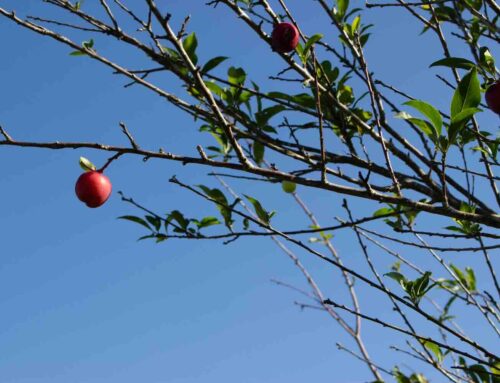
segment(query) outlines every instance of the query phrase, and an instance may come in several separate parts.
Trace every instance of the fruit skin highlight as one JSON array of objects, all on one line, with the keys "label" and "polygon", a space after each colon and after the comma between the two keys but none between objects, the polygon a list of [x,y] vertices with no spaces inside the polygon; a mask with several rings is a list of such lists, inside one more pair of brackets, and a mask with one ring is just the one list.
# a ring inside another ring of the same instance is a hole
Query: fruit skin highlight
[{"label": "fruit skin highlight", "polygon": [[271,45],[274,51],[281,53],[287,53],[294,50],[298,44],[299,40],[299,33],[297,29],[294,25],[289,23],[284,22],[275,25],[271,37]]},{"label": "fruit skin highlight", "polygon": [[89,208],[96,208],[104,204],[108,199],[112,190],[112,185],[108,177],[104,175],[101,171],[94,170],[83,173],[78,179],[75,186],[75,191],[78,199],[85,203]]},{"label": "fruit skin highlight", "polygon": [[498,81],[497,81],[493,84],[486,90],[485,97],[486,102],[489,108],[494,112],[498,114],[500,114],[500,80]]}]

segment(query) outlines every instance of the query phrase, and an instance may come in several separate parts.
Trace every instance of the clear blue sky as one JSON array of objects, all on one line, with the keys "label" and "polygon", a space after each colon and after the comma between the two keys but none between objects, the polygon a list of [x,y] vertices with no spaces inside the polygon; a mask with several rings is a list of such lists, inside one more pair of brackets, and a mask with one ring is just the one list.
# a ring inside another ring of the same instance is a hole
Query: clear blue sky
[{"label": "clear blue sky", "polygon": [[[351,345],[334,322],[318,312],[301,312],[292,303],[300,296],[270,283],[271,277],[302,286],[304,282],[296,269],[270,240],[242,240],[227,246],[214,242],[167,242],[160,245],[135,241],[142,233],[140,227],[115,219],[120,215],[138,213],[117,196],[118,189],[159,213],[182,207],[191,217],[206,208],[207,215],[215,212],[208,205],[167,182],[174,173],[185,182],[215,184],[205,175],[206,169],[127,157],[110,166],[108,173],[115,190],[109,202],[100,209],[88,209],[74,197],[74,184],[80,173],[78,158],[81,154],[101,165],[107,156],[93,151],[59,151],[25,150],[4,147],[0,148],[0,178],[0,383],[136,383],[246,382],[250,383],[359,382],[370,379],[367,369],[335,347],[336,341]],[[50,40],[23,30],[5,19],[0,19],[0,123],[16,139],[95,141],[127,145],[117,123],[124,120],[143,147],[195,154],[198,125],[151,93],[137,87],[122,89],[125,80],[111,74],[110,70],[86,58],[68,56],[69,49]],[[429,75],[428,64],[442,57],[427,35],[414,39],[420,28],[405,13],[372,11],[366,15],[376,23],[368,53],[371,66],[379,76],[441,106],[447,105],[450,93]],[[266,77],[281,67],[278,59],[222,6],[213,11],[198,0],[172,0],[167,3],[178,22],[188,13],[192,14],[191,29],[198,32],[200,60],[205,61],[216,55],[230,55],[229,65],[244,66],[251,78],[266,86]],[[319,6],[313,1],[293,0],[289,2],[307,34],[324,33],[328,42],[337,43],[337,33],[325,23],[318,23]],[[304,222],[297,207],[289,208],[288,196],[259,185],[245,185],[247,192],[263,199],[270,206],[282,207],[276,222]],[[392,334],[366,324],[367,347],[378,362],[392,368],[393,361],[387,354],[386,345],[396,343]],[[340,199],[332,201],[332,195],[304,195],[325,224],[340,213]],[[365,270],[358,248],[353,246],[353,237],[346,232],[337,235],[334,243],[352,266]],[[51,8],[34,1],[0,0],[0,6],[15,9],[23,15]],[[322,277],[327,291],[335,295],[340,279],[328,276],[323,265],[303,255],[309,267]],[[96,36],[96,46],[119,60],[128,59],[125,52],[114,49],[115,45]],[[392,315],[389,304],[381,311],[364,289],[362,304],[372,313]],[[163,83],[177,91],[178,87],[166,79]],[[481,335],[480,325],[473,327],[473,335]],[[387,258],[380,262],[388,268],[392,261]],[[359,215],[367,203],[359,201]]]}]

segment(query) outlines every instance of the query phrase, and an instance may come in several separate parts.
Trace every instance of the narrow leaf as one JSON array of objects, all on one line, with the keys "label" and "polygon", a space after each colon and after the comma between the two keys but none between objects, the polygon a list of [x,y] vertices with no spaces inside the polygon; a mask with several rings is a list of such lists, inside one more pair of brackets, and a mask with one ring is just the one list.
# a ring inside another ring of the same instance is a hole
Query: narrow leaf
[{"label": "narrow leaf", "polygon": [[126,216],[121,216],[117,218],[120,219],[127,220],[133,222],[134,222],[143,226],[152,231],[151,227],[148,224],[145,220],[137,216],[125,215]]},{"label": "narrow leaf", "polygon": [[451,57],[452,58],[447,58],[439,60],[431,64],[430,67],[441,66],[464,69],[470,69],[475,67],[475,65],[472,61],[465,59],[461,58]]},{"label": "narrow leaf", "polygon": [[210,59],[205,65],[204,65],[201,71],[203,73],[208,73],[208,72],[216,67],[224,61],[228,59],[228,57],[220,56]]}]

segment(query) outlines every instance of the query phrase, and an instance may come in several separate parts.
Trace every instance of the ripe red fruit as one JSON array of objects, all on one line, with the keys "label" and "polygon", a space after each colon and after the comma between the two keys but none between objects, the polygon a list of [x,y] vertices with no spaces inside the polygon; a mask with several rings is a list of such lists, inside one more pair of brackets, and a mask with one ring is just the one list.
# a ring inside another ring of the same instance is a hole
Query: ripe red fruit
[{"label": "ripe red fruit", "polygon": [[99,171],[89,171],[82,174],[78,179],[75,186],[75,190],[77,197],[89,207],[92,208],[97,208],[106,202],[110,195],[112,190],[110,179]]},{"label": "ripe red fruit", "polygon": [[294,50],[298,44],[299,40],[299,33],[296,27],[292,24],[284,22],[275,25],[271,36],[271,45],[274,51],[282,53],[286,53]]},{"label": "ripe red fruit", "polygon": [[497,81],[486,90],[485,96],[486,102],[489,108],[493,111],[498,114],[500,114],[500,80],[498,81]]}]

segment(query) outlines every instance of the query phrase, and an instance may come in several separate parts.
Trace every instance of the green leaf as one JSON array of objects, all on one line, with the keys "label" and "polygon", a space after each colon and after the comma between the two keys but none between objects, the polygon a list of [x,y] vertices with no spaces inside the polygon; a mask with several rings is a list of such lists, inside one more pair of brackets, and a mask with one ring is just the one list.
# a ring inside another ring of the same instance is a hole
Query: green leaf
[{"label": "green leaf", "polygon": [[393,213],[394,211],[394,209],[392,208],[391,208],[386,207],[379,209],[373,213],[373,217],[383,216],[389,214]]},{"label": "green leaf", "polygon": [[403,104],[414,108],[427,117],[430,121],[435,130],[436,136],[440,136],[442,128],[443,122],[441,116],[439,112],[436,108],[429,104],[423,101],[419,100],[411,100]]},{"label": "green leaf", "polygon": [[75,9],[73,10],[79,11],[84,2],[84,0],[79,0],[81,1],[76,1],[73,8]]},{"label": "green leaf", "polygon": [[423,344],[425,348],[426,348],[430,351],[435,355],[437,360],[439,364],[441,364],[443,360],[443,354],[440,347],[435,343],[431,341],[425,341]]},{"label": "green leaf", "polygon": [[482,111],[477,108],[466,108],[461,111],[452,118],[448,130],[448,136],[451,144],[455,143],[461,130],[465,127],[466,123],[473,117],[476,112]]},{"label": "green leaf", "polygon": [[405,375],[396,367],[393,371],[393,374],[397,382],[398,383],[411,383],[410,379]]},{"label": "green leaf", "polygon": [[271,217],[274,215],[274,212],[268,213],[262,206],[260,202],[256,199],[247,195],[244,196],[251,202],[260,221],[266,224],[267,225],[269,225]]},{"label": "green leaf", "polygon": [[83,47],[87,49],[92,49],[94,45],[94,41],[95,40],[91,39],[88,41],[84,41],[82,44]]},{"label": "green leaf", "polygon": [[210,59],[206,64],[205,64],[201,70],[202,73],[208,73],[208,72],[216,67],[224,61],[228,59],[228,57],[220,56]]},{"label": "green leaf", "polygon": [[173,210],[168,216],[167,218],[167,222],[169,223],[173,220],[177,221],[178,226],[183,230],[175,230],[174,228],[174,231],[179,232],[184,232],[186,231],[189,224],[189,220],[187,220],[181,212],[177,210]]},{"label": "green leaf", "polygon": [[342,20],[346,13],[349,6],[349,0],[337,0],[337,15],[336,13],[337,20]]},{"label": "green leaf", "polygon": [[480,104],[481,98],[480,84],[477,75],[477,71],[474,67],[460,82],[454,94],[451,105],[451,115],[452,119],[465,109],[470,108],[476,108]]},{"label": "green leaf", "polygon": [[342,104],[348,105],[352,103],[354,101],[354,97],[352,87],[351,87],[347,85],[342,85],[339,89],[337,93],[337,96],[339,100]]},{"label": "green leaf", "polygon": [[438,134],[437,136],[437,131],[435,130],[433,125],[428,122],[428,121],[415,118],[408,118],[406,119],[415,125],[422,130],[424,134],[425,134],[436,144],[438,144],[439,138]]},{"label": "green leaf", "polygon": [[425,272],[422,276],[413,281],[414,286],[414,290],[416,294],[416,297],[419,298],[423,297],[435,284],[431,284],[429,287],[431,272]]},{"label": "green leaf", "polygon": [[287,100],[288,101],[292,101],[292,96],[289,95],[289,94],[276,91],[271,92],[267,93],[267,96],[271,98]]},{"label": "green leaf", "polygon": [[217,207],[223,218],[226,226],[231,229],[233,223],[232,216],[232,206],[230,206],[223,192],[215,188],[211,189],[203,185],[198,185],[198,187],[204,191],[206,195],[212,199],[216,203]]},{"label": "green leaf", "polygon": [[211,81],[206,81],[204,82],[207,88],[213,93],[222,98],[226,97],[225,96],[224,90],[218,85],[215,82]]},{"label": "green leaf", "polygon": [[474,292],[476,291],[476,279],[475,274],[473,269],[469,267],[467,267],[466,268],[465,267],[467,284],[469,291]]},{"label": "green leaf", "polygon": [[258,141],[254,141],[253,146],[253,155],[256,162],[259,166],[261,164],[264,158],[265,146],[261,143]]},{"label": "green leaf", "polygon": [[88,171],[95,171],[96,169],[95,165],[89,160],[88,159],[84,157],[80,157],[79,160],[79,164],[82,169],[87,172]]},{"label": "green leaf", "polygon": [[84,56],[87,54],[81,51],[75,50],[77,51],[73,51],[68,55],[73,56]]},{"label": "green leaf", "polygon": [[451,125],[455,124],[459,124],[467,122],[474,114],[481,111],[481,109],[472,107],[474,108],[466,108],[461,111],[457,114],[451,119]]},{"label": "green leaf", "polygon": [[307,55],[308,51],[312,48],[313,44],[314,44],[319,41],[323,38],[323,35],[321,34],[316,34],[312,36],[311,36],[305,44],[303,52],[304,55]]},{"label": "green leaf", "polygon": [[220,222],[216,217],[208,216],[209,217],[204,217],[201,221],[197,221],[197,220],[194,221],[199,230],[200,229],[211,226],[220,224]]},{"label": "green leaf", "polygon": [[464,69],[470,69],[475,67],[475,63],[469,60],[463,58],[451,57],[452,58],[447,58],[439,60],[431,64],[430,67],[441,66]]},{"label": "green leaf", "polygon": [[413,117],[408,113],[404,111],[402,111],[394,114],[394,118],[402,119],[407,120]]},{"label": "green leaf", "polygon": [[490,375],[486,368],[483,366],[479,364],[475,364],[470,366],[465,369],[466,372],[473,381],[477,383],[490,383]]},{"label": "green leaf", "polygon": [[145,227],[149,230],[152,231],[151,227],[148,224],[145,220],[137,216],[125,215],[126,216],[121,216],[117,218],[120,219],[127,220],[133,222],[134,222],[141,225]]},{"label": "green leaf", "polygon": [[259,126],[262,127],[267,124],[270,119],[281,112],[287,109],[286,108],[286,107],[282,105],[275,105],[270,107],[266,108],[255,114],[256,121]]},{"label": "green leaf", "polygon": [[286,181],[282,181],[281,187],[282,185],[282,190],[286,193],[291,193],[295,192],[296,188],[296,184],[294,182],[288,181],[284,180]]},{"label": "green leaf", "polygon": [[466,273],[462,272],[458,267],[450,263],[450,267],[453,271],[456,276],[460,281],[467,289],[467,290],[474,291],[476,287],[475,282],[475,276],[473,271],[470,267],[465,269]]},{"label": "green leaf", "polygon": [[357,31],[359,28],[361,21],[361,17],[358,15],[353,21],[351,25],[351,34],[354,35]]},{"label": "green leaf", "polygon": [[495,61],[488,48],[486,47],[481,47],[480,50],[480,58],[482,66],[492,74],[495,75]]},{"label": "green leaf", "polygon": [[[85,41],[82,43],[82,47],[89,50],[92,50],[94,45],[94,40],[92,39],[88,40],[90,41]],[[76,50],[72,52],[69,54],[72,56],[83,56],[87,54],[86,52],[78,50]]]},{"label": "green leaf", "polygon": [[387,272],[389,273],[385,273],[384,275],[396,281],[404,288],[406,284],[407,281],[404,275],[398,272]]},{"label": "green leaf", "polygon": [[230,67],[228,71],[228,80],[231,84],[236,85],[241,85],[245,82],[246,76],[246,75],[245,71],[241,68]]},{"label": "green leaf", "polygon": [[157,230],[155,231],[159,231],[161,226],[161,220],[159,217],[150,215],[146,215],[145,217],[148,222]]},{"label": "green leaf", "polygon": [[184,49],[193,63],[195,66],[198,60],[195,51],[196,53],[197,45],[198,47],[198,42],[195,34],[194,32],[190,34],[183,40],[182,44]]}]

